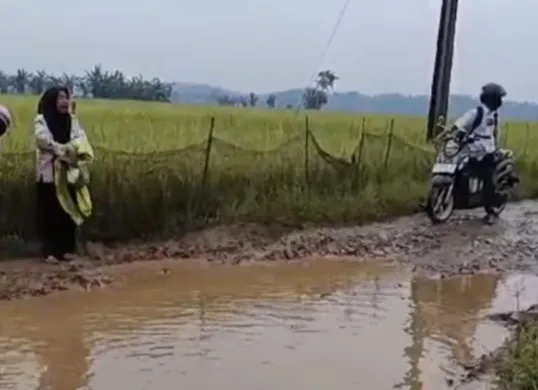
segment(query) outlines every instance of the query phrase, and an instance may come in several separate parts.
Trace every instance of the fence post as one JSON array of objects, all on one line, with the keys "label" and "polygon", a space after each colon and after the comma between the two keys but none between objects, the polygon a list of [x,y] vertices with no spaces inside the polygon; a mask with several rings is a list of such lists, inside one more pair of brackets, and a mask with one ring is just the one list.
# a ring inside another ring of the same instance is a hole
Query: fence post
[{"label": "fence post", "polygon": [[383,166],[384,170],[386,170],[388,166],[392,144],[394,133],[395,120],[391,119],[389,127],[389,131],[388,136],[387,143],[384,160]]},{"label": "fence post", "polygon": [[[206,192],[206,188],[209,168],[210,156],[212,148],[214,127],[215,127],[215,118],[213,115],[210,119],[210,124],[207,139],[205,151],[203,170],[202,177],[200,185],[200,193],[197,197],[195,193],[194,202],[192,198],[189,199],[189,204],[193,203],[194,215],[189,215],[187,219],[187,224],[186,228],[189,230],[191,228],[190,224],[194,221],[196,225],[196,219],[201,216],[201,211],[204,210],[203,203],[205,199]],[[205,215],[201,218],[205,219]]]},{"label": "fence post", "polygon": [[354,153],[353,160],[353,164],[355,164],[355,169],[351,172],[353,173],[352,180],[352,187],[353,191],[357,191],[360,187],[361,183],[361,170],[360,170],[362,159],[363,149],[366,136],[365,132],[366,120],[363,116],[361,123],[361,132],[358,145]]},{"label": "fence post", "polygon": [[309,151],[310,137],[309,118],[307,115],[305,118],[305,143],[304,164],[305,186],[305,187],[308,193],[309,191],[310,183],[309,160]]},{"label": "fence post", "polygon": [[202,178],[201,186],[202,194],[205,194],[205,189],[207,181],[209,165],[213,139],[213,135],[215,124],[215,118],[213,115],[210,120],[210,125],[206,144],[205,155]]},{"label": "fence post", "polygon": [[526,133],[525,142],[523,148],[522,158],[526,157],[527,147],[530,135],[530,127],[529,123],[526,123]]},{"label": "fence post", "polygon": [[388,129],[388,136],[383,165],[378,177],[379,196],[381,197],[383,196],[382,192],[383,188],[382,189],[383,175],[386,174],[391,151],[392,143],[394,128],[394,119],[391,119]]},{"label": "fence post", "polygon": [[361,161],[362,161],[363,148],[365,140],[365,134],[366,118],[364,117],[362,118],[361,127],[361,132],[357,153],[358,153],[357,160],[356,158],[357,171],[360,170]]}]

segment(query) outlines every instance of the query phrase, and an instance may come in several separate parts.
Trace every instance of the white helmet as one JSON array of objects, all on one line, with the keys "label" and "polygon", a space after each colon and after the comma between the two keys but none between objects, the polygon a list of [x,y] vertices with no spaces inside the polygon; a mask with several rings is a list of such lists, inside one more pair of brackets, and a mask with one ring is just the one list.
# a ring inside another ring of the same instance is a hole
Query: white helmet
[{"label": "white helmet", "polygon": [[10,127],[12,123],[12,117],[9,109],[5,106],[0,104],[0,136],[4,135]]}]

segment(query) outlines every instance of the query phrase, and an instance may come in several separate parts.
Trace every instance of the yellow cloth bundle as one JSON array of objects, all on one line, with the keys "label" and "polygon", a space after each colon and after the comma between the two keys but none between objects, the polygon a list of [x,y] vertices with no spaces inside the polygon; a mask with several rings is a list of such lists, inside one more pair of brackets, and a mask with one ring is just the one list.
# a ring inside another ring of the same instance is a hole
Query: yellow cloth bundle
[{"label": "yellow cloth bundle", "polygon": [[[85,220],[91,216],[93,207],[89,187],[90,178],[89,169],[89,165],[94,161],[94,155],[92,147],[86,137],[82,137],[71,141],[65,145],[65,153],[55,160],[54,177],[57,197],[61,206],[71,217],[77,226],[80,226]],[[70,192],[68,187],[72,185],[75,189],[74,197]]]}]

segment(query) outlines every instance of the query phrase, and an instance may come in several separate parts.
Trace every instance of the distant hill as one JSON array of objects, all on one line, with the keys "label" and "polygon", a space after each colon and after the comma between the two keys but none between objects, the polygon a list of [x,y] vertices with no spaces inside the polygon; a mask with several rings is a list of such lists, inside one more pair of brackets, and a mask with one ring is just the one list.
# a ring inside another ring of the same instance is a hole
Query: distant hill
[{"label": "distant hill", "polygon": [[172,99],[183,103],[198,104],[213,104],[217,102],[217,98],[224,95],[233,96],[239,96],[239,93],[226,89],[205,84],[193,83],[174,83],[173,86]]},{"label": "distant hill", "polygon": [[[337,111],[360,112],[376,114],[423,116],[427,114],[428,109],[429,97],[424,95],[412,96],[407,96],[400,94],[384,94],[371,96],[355,92],[337,92],[331,96],[325,110]],[[191,104],[216,104],[219,96],[243,96],[247,94],[218,87],[204,84],[184,83],[175,83],[172,97],[174,101]],[[530,121],[538,121],[538,103],[506,101],[502,111],[502,118]],[[283,108],[289,105],[296,107],[301,98],[303,89],[291,89],[284,91],[275,91],[277,106]],[[477,104],[476,99],[472,97],[463,95],[452,95],[450,103],[450,115],[458,115]],[[269,94],[260,94],[258,106],[266,107],[265,100]]]}]

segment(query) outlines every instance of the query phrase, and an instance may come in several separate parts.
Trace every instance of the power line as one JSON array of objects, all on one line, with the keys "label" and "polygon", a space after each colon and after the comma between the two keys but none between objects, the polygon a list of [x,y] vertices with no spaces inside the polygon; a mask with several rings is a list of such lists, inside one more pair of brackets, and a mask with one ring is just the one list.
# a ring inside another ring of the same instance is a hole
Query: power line
[{"label": "power line", "polygon": [[313,72],[310,78],[306,87],[304,88],[297,104],[296,115],[301,109],[301,105],[303,96],[306,91],[312,84],[319,71],[325,60],[327,54],[330,48],[338,30],[347,10],[351,0],[345,0],[335,24],[332,29],[331,33],[327,42],[321,54],[319,63]]}]

